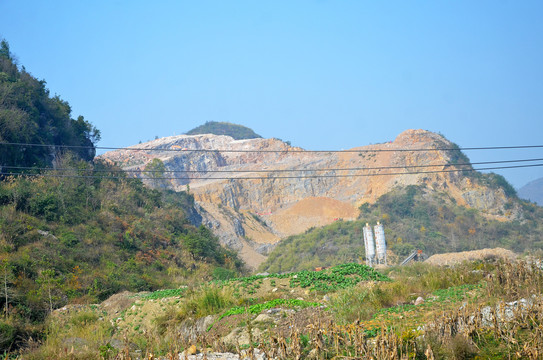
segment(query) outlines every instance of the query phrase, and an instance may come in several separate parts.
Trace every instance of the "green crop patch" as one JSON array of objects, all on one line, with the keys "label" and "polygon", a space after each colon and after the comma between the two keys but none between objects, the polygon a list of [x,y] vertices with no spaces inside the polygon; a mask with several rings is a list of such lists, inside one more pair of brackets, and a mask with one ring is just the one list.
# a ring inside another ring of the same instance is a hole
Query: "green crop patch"
[{"label": "green crop patch", "polygon": [[254,294],[265,278],[269,278],[271,283],[275,284],[275,279],[290,279],[290,287],[308,288],[314,291],[329,292],[352,287],[363,281],[391,281],[388,277],[368,266],[355,263],[348,263],[340,265],[321,271],[304,271],[282,274],[258,275],[215,282],[221,286],[234,283],[245,290],[250,294]]},{"label": "green crop patch", "polygon": [[215,323],[226,317],[234,315],[247,313],[254,314],[258,314],[265,310],[280,307],[294,308],[295,307],[303,308],[314,307],[318,307],[323,306],[321,303],[304,301],[305,300],[293,299],[275,299],[273,300],[248,306],[237,306],[230,309],[221,315],[207,330],[208,331],[212,328]]},{"label": "green crop patch", "polygon": [[177,297],[182,296],[185,291],[184,287],[179,289],[170,289],[158,290],[151,293],[139,296],[143,299],[148,300],[153,300],[171,297]]}]

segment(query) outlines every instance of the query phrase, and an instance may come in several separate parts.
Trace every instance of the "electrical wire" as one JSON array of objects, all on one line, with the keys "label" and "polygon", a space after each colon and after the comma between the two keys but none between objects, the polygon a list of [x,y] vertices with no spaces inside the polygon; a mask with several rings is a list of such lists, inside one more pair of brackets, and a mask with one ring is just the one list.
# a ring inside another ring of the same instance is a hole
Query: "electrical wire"
[{"label": "electrical wire", "polygon": [[175,152],[203,152],[234,153],[345,153],[390,152],[405,152],[450,151],[496,150],[519,149],[543,148],[543,145],[530,145],[508,146],[475,147],[431,148],[423,148],[409,149],[405,148],[387,149],[333,150],[305,150],[288,148],[284,150],[254,150],[240,149],[236,150],[232,149],[192,149],[184,148],[180,149],[164,148],[119,147],[93,146],[65,145],[43,144],[4,142],[0,142],[1,145],[28,147],[56,147],[68,149],[89,149],[112,150],[137,151],[152,151]]},{"label": "electrical wire", "polygon": [[[416,165],[394,166],[368,167],[340,168],[301,169],[271,169],[239,170],[189,170],[116,170],[97,169],[87,170],[98,173],[102,172],[109,173],[258,173],[303,172],[343,171],[379,170],[390,169],[418,168],[433,167],[462,166],[466,166],[509,163],[543,161],[543,158],[533,158],[531,159],[503,160],[465,163],[452,163],[436,164]],[[0,166],[0,168],[10,169],[25,170],[54,171],[72,171],[75,169],[65,168],[60,168],[40,167],[42,168],[19,166]]]},{"label": "electrical wire", "polygon": [[[128,179],[151,180],[265,180],[290,179],[332,178],[358,177],[381,176],[389,176],[408,175],[425,174],[446,173],[470,171],[471,172],[475,171],[492,170],[520,168],[541,167],[543,164],[518,165],[512,166],[490,167],[480,168],[440,170],[430,171],[403,172],[389,173],[357,174],[344,174],[322,175],[308,175],[286,176],[251,177],[247,176],[237,177],[212,177],[208,178],[204,177],[159,177],[153,178],[147,177],[138,178],[136,177],[130,178],[115,176],[77,175],[55,174],[48,173],[44,174],[14,173],[6,172],[0,172],[0,175],[7,176],[49,177],[68,178],[84,178],[107,179]],[[84,170],[78,170],[74,169],[73,171],[86,171]]]}]

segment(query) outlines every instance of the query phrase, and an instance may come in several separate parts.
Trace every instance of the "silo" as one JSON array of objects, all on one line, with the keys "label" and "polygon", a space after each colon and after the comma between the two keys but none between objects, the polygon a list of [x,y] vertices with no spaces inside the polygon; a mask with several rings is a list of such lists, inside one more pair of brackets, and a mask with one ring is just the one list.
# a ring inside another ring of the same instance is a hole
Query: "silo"
[{"label": "silo", "polygon": [[377,262],[382,264],[386,264],[387,263],[386,258],[386,243],[385,238],[384,229],[383,225],[378,222],[377,221],[377,226],[376,224],[374,228],[375,236],[376,247],[377,257]]},{"label": "silo", "polygon": [[366,261],[367,265],[371,266],[374,262],[375,254],[375,245],[374,241],[373,234],[371,227],[367,222],[366,225],[363,229],[364,240],[366,257]]}]

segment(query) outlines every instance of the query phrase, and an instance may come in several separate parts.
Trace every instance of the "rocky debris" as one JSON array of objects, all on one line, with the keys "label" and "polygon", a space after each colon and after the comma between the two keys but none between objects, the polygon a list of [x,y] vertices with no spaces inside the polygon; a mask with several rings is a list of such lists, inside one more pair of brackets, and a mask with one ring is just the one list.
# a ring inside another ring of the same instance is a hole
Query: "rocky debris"
[{"label": "rocky debris", "polygon": [[129,308],[135,301],[134,296],[137,294],[127,291],[126,291],[113,295],[101,304],[102,308],[110,314],[116,314],[124,310]]},{"label": "rocky debris", "polygon": [[242,350],[240,354],[226,353],[211,352],[195,354],[196,355],[189,354],[185,354],[185,352],[179,354],[179,360],[199,360],[203,359],[216,360],[254,360],[266,360],[268,359],[265,353],[259,349],[254,349],[252,355],[250,349]]},{"label": "rocky debris", "polygon": [[255,327],[251,328],[251,334],[249,334],[249,330],[245,327],[238,327],[233,330],[221,340],[227,345],[234,346],[247,346],[251,344],[251,340],[254,342],[262,338],[264,334],[264,332],[258,328]]},{"label": "rocky debris", "polygon": [[51,234],[47,231],[41,230],[37,230],[38,234],[39,234],[45,237],[50,237],[56,240],[57,238],[57,237]]},{"label": "rocky debris", "polygon": [[196,341],[199,335],[205,333],[210,326],[213,325],[217,317],[217,316],[210,315],[205,317],[194,320],[195,319],[188,319],[182,322],[177,329],[178,335],[182,338],[189,341]]},{"label": "rocky debris", "polygon": [[516,301],[505,303],[501,303],[493,307],[487,306],[481,309],[481,324],[486,327],[494,326],[494,317],[496,317],[497,322],[501,323],[505,323],[513,320],[517,312],[521,312],[524,313],[528,311],[530,307],[534,305],[533,299],[523,299]]},{"label": "rocky debris", "polygon": [[415,307],[416,306],[423,304],[425,300],[422,297],[418,296],[414,303]]},{"label": "rocky debris", "polygon": [[516,254],[512,251],[501,248],[495,248],[493,249],[485,249],[453,253],[436,254],[428,258],[425,262],[434,265],[442,266],[459,264],[465,261],[478,261],[476,260],[485,261],[498,259],[513,260],[516,258]]}]

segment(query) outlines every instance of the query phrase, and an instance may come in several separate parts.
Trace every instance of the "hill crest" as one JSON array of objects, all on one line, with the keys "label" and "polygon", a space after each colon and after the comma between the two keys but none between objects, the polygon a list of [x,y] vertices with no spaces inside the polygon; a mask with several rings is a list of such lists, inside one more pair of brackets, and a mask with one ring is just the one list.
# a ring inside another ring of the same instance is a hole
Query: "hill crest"
[{"label": "hill crest", "polygon": [[209,121],[204,124],[192,129],[185,134],[190,135],[209,134],[220,135],[224,135],[229,136],[237,140],[259,138],[261,138],[261,136],[257,134],[251,129],[247,127],[237,124],[226,122],[221,122]]}]

